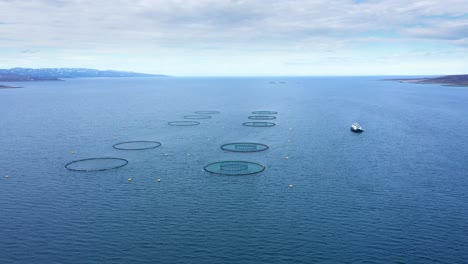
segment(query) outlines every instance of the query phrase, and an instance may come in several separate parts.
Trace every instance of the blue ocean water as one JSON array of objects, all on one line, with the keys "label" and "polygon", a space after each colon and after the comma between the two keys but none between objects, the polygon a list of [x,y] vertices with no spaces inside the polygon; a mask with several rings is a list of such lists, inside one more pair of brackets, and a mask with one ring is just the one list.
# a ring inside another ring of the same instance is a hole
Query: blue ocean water
[{"label": "blue ocean water", "polygon": [[[468,257],[468,88],[383,82],[377,77],[310,78],[180,78],[70,79],[63,82],[23,83],[24,89],[0,89],[0,241],[2,248],[0,263],[467,263]],[[262,173],[248,176],[221,176],[202,171],[206,164],[225,160],[246,160],[263,164],[266,168]],[[65,170],[64,165],[70,161],[95,157],[115,157],[128,159],[129,164],[119,169],[99,172],[78,172]],[[258,128],[241,126],[256,109],[278,111],[275,127]],[[219,146],[231,142],[257,142],[269,145],[268,151],[252,153],[235,153],[221,150]],[[197,126],[179,127],[166,125],[201,110],[221,111]],[[161,141],[162,147],[141,151],[125,151],[113,149],[113,144],[134,140]],[[360,122],[366,132],[356,135],[348,129],[353,122]]]}]

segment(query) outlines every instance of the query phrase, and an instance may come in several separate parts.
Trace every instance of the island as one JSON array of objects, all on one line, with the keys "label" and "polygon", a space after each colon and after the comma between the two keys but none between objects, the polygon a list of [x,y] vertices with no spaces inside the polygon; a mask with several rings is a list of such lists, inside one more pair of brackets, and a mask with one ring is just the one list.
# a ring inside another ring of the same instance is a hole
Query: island
[{"label": "island", "polygon": [[21,88],[23,87],[14,86],[10,86],[0,85],[0,89],[10,89]]},{"label": "island", "polygon": [[0,82],[24,82],[47,81],[61,81],[61,78],[85,78],[108,77],[166,77],[168,75],[139,73],[123,71],[101,70],[82,68],[43,68],[39,69],[25,68],[13,68],[9,69],[0,69]]},{"label": "island", "polygon": [[441,84],[447,86],[468,86],[468,74],[463,74],[465,75],[450,75],[437,77],[427,78],[414,78],[392,79],[384,79],[387,81],[398,81],[404,83],[426,84]]}]

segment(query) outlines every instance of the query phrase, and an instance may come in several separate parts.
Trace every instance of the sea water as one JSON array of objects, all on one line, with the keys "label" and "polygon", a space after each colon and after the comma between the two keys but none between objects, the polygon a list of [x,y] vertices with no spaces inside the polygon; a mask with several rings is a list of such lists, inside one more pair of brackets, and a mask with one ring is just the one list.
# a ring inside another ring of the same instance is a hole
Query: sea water
[{"label": "sea water", "polygon": [[[0,89],[0,263],[398,263],[464,263],[468,257],[468,88],[380,81],[380,77],[171,78],[68,79],[62,82],[41,82],[21,83],[23,89]],[[209,162],[243,160],[265,165],[265,171],[247,176],[225,176],[207,173],[203,169]],[[129,160],[128,165],[115,170],[92,172],[68,171],[63,165],[75,160],[99,157],[114,157]],[[233,142],[250,142],[266,144],[270,149],[261,152],[241,153],[223,151],[219,146]],[[245,127],[253,111],[277,111],[274,127]],[[118,142],[145,140],[162,142],[162,147],[138,151],[115,150],[112,146]],[[196,126],[169,126],[167,122],[180,121],[197,111],[220,111]],[[360,134],[350,132],[350,125],[358,121],[365,131]]]}]

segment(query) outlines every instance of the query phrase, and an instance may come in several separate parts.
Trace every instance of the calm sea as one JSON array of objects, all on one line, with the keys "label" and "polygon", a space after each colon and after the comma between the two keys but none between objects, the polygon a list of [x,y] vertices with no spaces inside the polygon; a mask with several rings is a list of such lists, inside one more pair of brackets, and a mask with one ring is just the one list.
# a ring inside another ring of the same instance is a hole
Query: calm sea
[{"label": "calm sea", "polygon": [[[24,89],[0,89],[0,246],[0,263],[361,263],[467,263],[468,257],[468,88],[410,84],[379,81],[380,77],[330,78],[178,78],[72,79],[61,82],[22,83]],[[202,171],[206,164],[225,160],[243,160],[261,163],[267,168],[261,173],[248,176],[221,176]],[[128,165],[116,170],[97,172],[77,172],[65,170],[64,165],[73,160],[95,157],[114,157],[128,159]],[[255,110],[278,111],[275,127],[259,128],[241,126]],[[219,149],[222,144],[240,141],[264,143],[270,147],[267,151],[255,153],[232,153]],[[197,126],[179,127],[166,125],[201,110],[221,111]],[[132,140],[153,140],[163,143],[160,148],[138,151],[113,150],[113,144]],[[360,122],[366,132],[354,135],[349,129],[352,122]]]}]

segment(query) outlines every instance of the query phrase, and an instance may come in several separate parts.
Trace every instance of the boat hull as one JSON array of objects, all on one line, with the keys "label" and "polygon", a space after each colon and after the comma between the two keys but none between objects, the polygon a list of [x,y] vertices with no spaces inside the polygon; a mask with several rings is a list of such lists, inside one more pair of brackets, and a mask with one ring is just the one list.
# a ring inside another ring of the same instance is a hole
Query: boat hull
[{"label": "boat hull", "polygon": [[361,133],[364,131],[361,129],[357,129],[351,128],[350,130],[355,133]]}]

